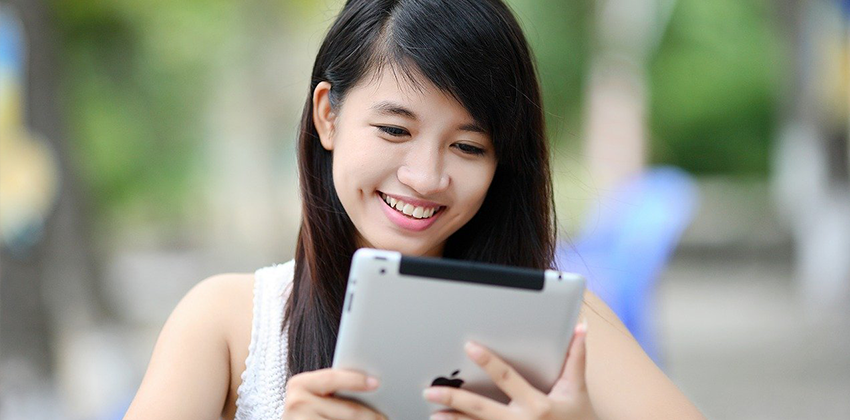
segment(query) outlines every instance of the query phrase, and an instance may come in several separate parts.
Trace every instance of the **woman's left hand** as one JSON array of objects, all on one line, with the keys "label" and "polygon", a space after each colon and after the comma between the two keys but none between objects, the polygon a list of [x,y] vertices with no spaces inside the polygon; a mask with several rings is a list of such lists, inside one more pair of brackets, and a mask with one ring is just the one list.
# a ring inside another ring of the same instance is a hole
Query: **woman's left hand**
[{"label": "woman's left hand", "polygon": [[429,401],[447,406],[456,411],[442,411],[434,414],[430,420],[593,420],[597,419],[588,394],[585,380],[586,340],[587,326],[583,323],[576,327],[563,371],[550,392],[545,394],[532,386],[509,365],[487,349],[474,343],[468,343],[465,349],[469,357],[488,373],[495,383],[512,401],[506,405],[466,390],[447,387],[431,387],[425,390],[424,396]]}]

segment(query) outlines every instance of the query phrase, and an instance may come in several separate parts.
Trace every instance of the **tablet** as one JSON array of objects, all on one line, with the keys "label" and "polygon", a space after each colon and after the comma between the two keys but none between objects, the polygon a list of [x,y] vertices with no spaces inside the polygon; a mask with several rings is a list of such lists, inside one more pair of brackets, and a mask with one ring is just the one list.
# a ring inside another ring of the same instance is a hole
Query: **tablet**
[{"label": "tablet", "polygon": [[433,384],[459,387],[504,402],[508,400],[481,368],[466,356],[463,345],[470,339],[489,348],[515,368],[521,376],[543,392],[548,392],[560,375],[581,305],[585,282],[580,275],[549,270],[545,271],[444,259],[403,256],[397,252],[362,248],[353,256],[332,367],[364,372],[381,380],[378,390],[363,393],[341,392],[335,395],[357,401],[382,413],[390,420],[427,419],[433,412],[446,408],[423,400],[422,391]]}]

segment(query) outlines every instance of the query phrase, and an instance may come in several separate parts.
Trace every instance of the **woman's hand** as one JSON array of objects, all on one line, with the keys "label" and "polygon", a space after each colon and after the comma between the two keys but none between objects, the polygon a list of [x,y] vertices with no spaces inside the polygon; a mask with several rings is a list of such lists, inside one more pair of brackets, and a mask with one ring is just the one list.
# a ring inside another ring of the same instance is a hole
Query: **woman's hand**
[{"label": "woman's hand", "polygon": [[283,420],[314,420],[318,419],[333,420],[386,420],[382,415],[358,403],[334,397],[333,394],[338,391],[357,391],[361,392],[375,390],[378,386],[378,380],[361,373],[344,370],[327,368],[298,374],[291,377],[287,384]]},{"label": "woman's hand", "polygon": [[585,380],[585,370],[586,350],[585,341],[587,328],[585,322],[576,327],[564,368],[558,380],[547,395],[532,386],[509,365],[488,350],[474,343],[468,343],[466,349],[468,356],[487,372],[494,382],[511,400],[510,404],[506,405],[465,390],[448,387],[432,387],[425,390],[425,398],[429,401],[447,406],[457,411],[443,411],[433,414],[431,420],[593,420],[597,419],[587,392]]}]

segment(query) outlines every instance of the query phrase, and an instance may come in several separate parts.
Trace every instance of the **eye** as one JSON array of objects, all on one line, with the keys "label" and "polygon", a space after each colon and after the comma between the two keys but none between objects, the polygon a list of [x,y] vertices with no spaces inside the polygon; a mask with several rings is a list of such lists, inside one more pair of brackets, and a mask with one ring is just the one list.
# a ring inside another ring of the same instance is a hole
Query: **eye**
[{"label": "eye", "polygon": [[405,136],[409,134],[405,129],[397,127],[389,126],[374,126],[381,131],[391,136],[396,137],[400,137]]},{"label": "eye", "polygon": [[478,147],[463,143],[458,143],[453,146],[455,146],[464,153],[467,154],[477,156],[481,156],[486,153],[484,149]]}]

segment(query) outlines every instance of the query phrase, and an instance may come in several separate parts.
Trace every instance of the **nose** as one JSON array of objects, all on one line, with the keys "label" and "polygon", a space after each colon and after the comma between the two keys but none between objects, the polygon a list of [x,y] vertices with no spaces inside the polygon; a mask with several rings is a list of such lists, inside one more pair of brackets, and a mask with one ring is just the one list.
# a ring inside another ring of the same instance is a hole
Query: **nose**
[{"label": "nose", "polygon": [[400,166],[397,172],[397,176],[400,182],[408,186],[423,196],[433,195],[444,191],[448,188],[450,181],[449,175],[445,172],[439,151],[435,150],[420,150],[408,154],[404,164]]}]

